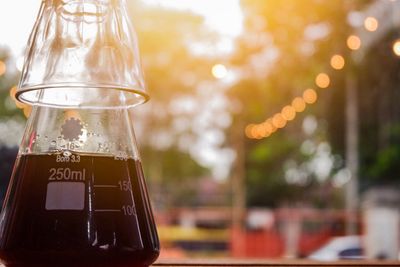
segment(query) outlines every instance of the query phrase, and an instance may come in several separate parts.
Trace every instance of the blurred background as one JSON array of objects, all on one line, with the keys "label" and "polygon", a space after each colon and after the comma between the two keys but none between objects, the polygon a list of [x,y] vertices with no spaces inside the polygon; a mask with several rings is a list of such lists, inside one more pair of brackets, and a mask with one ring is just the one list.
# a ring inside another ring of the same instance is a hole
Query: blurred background
[{"label": "blurred background", "polygon": [[[400,104],[400,0],[217,0],[129,0],[131,16],[137,31],[146,80],[151,101],[132,110],[135,117],[135,128],[162,244],[161,259],[204,257],[263,258],[308,258],[320,260],[359,259],[383,259],[399,260],[400,236]],[[0,1],[0,192],[3,199],[30,108],[15,101],[15,90],[22,67],[24,48],[41,1]]]}]

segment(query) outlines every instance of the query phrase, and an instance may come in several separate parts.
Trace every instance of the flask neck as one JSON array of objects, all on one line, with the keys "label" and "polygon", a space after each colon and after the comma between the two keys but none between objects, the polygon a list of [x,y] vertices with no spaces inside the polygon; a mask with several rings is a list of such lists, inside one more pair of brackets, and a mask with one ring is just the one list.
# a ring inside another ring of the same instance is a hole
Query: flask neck
[{"label": "flask neck", "polygon": [[29,41],[24,66],[16,96],[20,100],[24,102],[55,107],[70,108],[78,107],[99,108],[130,107],[144,102],[149,99],[146,93],[136,36],[129,19],[126,2],[121,0],[43,0],[41,9]]}]

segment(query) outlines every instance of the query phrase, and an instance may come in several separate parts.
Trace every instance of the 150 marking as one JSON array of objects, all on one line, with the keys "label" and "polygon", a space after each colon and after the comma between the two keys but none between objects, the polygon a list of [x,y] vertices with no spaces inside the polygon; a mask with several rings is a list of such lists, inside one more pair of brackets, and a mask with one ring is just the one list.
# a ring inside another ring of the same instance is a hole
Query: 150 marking
[{"label": "150 marking", "polygon": [[130,191],[132,190],[131,186],[131,182],[126,180],[121,180],[123,181],[118,181],[118,184],[121,191]]},{"label": "150 marking", "polygon": [[85,169],[79,170],[72,170],[69,168],[52,168],[50,170],[49,169],[50,175],[48,179],[50,181],[59,181],[63,180],[70,181],[85,181],[85,175],[86,171]]}]

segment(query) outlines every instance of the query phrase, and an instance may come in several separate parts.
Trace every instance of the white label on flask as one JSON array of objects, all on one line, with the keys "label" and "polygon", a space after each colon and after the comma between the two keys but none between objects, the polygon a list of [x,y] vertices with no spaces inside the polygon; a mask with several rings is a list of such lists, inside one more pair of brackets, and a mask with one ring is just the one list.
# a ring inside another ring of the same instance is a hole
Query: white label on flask
[{"label": "white label on flask", "polygon": [[47,210],[84,210],[85,194],[85,183],[79,182],[50,182],[47,186],[47,190],[45,208]]}]

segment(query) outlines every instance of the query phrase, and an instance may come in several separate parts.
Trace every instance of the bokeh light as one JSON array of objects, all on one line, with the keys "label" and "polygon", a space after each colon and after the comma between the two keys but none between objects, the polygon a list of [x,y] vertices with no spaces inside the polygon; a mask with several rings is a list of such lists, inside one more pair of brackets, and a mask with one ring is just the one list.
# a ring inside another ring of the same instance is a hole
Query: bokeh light
[{"label": "bokeh light", "polygon": [[253,126],[254,128],[255,124],[250,124],[248,125],[247,125],[245,129],[245,133],[246,137],[251,138],[253,138],[252,132]]},{"label": "bokeh light", "polygon": [[257,125],[253,125],[255,126],[251,128],[251,132],[250,134],[251,138],[258,138]]},{"label": "bokeh light", "polygon": [[9,94],[10,94],[11,99],[14,101],[17,108],[22,109],[27,105],[17,100],[15,96],[16,94],[17,87],[15,86],[13,86],[10,90]]},{"label": "bokeh light", "polygon": [[264,138],[269,136],[272,132],[271,132],[269,124],[263,123],[259,126],[260,128],[260,135]]},{"label": "bokeh light", "polygon": [[218,79],[220,79],[224,78],[227,74],[228,72],[226,67],[222,64],[217,64],[213,66],[211,71],[213,76]]},{"label": "bokeh light", "polygon": [[327,88],[330,84],[330,80],[329,76],[325,73],[319,73],[316,77],[315,82],[318,87],[323,88]]},{"label": "bokeh light", "polygon": [[365,29],[372,32],[377,30],[379,25],[378,20],[374,17],[367,17],[364,21],[364,25]]},{"label": "bokeh light", "polygon": [[358,50],[361,46],[361,40],[358,36],[354,35],[352,35],[348,37],[347,42],[347,46],[352,50]]},{"label": "bokeh light", "polygon": [[255,137],[259,138],[263,138],[265,135],[265,131],[266,133],[264,126],[263,128],[263,124],[260,124],[256,126],[257,132],[257,136]]},{"label": "bokeh light", "polygon": [[260,139],[264,138],[266,134],[266,132],[262,124],[260,124],[255,127],[256,129],[256,134],[255,138]]},{"label": "bokeh light", "polygon": [[281,113],[285,120],[290,121],[294,119],[296,115],[296,109],[295,111],[294,107],[288,105],[283,108]]},{"label": "bokeh light", "polygon": [[25,105],[23,109],[23,112],[26,118],[28,118],[30,116],[32,109],[33,108],[29,105]]},{"label": "bokeh light", "polygon": [[15,87],[17,86],[13,86],[10,90],[9,94],[12,99],[15,100],[16,100],[16,96],[15,98],[17,88]]},{"label": "bokeh light", "polygon": [[332,56],[331,61],[330,59],[330,63],[332,67],[333,68],[337,70],[343,69],[343,68],[345,64],[345,60],[343,56],[337,54],[337,55]]},{"label": "bokeh light", "polygon": [[301,112],[305,110],[306,106],[306,104],[302,97],[296,97],[292,102],[292,106],[296,111],[297,112]]},{"label": "bokeh light", "polygon": [[277,131],[277,127],[275,127],[272,121],[272,118],[268,118],[265,122],[266,125],[269,125],[271,133],[273,133]]},{"label": "bokeh light", "polygon": [[317,100],[317,92],[313,89],[310,88],[310,89],[305,90],[303,93],[303,98],[305,102],[305,103],[310,104],[312,104],[316,102]]},{"label": "bokeh light", "polygon": [[394,43],[392,48],[395,55],[400,57],[400,39],[397,39]]},{"label": "bokeh light", "polygon": [[6,71],[6,64],[2,61],[0,61],[0,76],[4,74]]},{"label": "bokeh light", "polygon": [[286,126],[287,122],[287,120],[279,113],[278,113],[273,116],[272,121],[273,125],[277,128],[282,128]]},{"label": "bokeh light", "polygon": [[266,122],[262,123],[262,124],[266,132],[268,132],[270,135],[273,131],[273,127],[269,122]]}]

